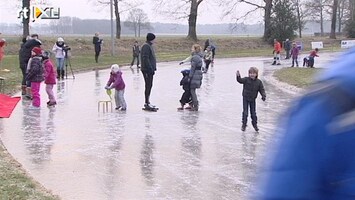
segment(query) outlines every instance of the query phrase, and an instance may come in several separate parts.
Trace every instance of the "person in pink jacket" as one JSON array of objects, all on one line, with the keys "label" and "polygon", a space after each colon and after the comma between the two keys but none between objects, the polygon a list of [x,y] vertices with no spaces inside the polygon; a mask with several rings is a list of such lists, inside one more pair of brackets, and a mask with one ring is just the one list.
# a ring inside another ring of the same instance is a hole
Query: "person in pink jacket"
[{"label": "person in pink jacket", "polygon": [[54,95],[53,88],[56,83],[56,74],[53,63],[51,62],[50,57],[50,52],[46,51],[43,54],[43,59],[44,73],[46,88],[46,90],[49,100],[47,103],[48,106],[55,106],[56,104],[56,100]]}]

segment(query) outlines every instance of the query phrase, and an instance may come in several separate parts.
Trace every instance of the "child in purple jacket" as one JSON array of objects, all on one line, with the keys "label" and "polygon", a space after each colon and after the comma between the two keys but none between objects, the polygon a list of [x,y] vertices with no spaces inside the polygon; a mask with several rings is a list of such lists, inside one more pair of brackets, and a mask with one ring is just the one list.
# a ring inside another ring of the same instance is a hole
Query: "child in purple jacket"
[{"label": "child in purple jacket", "polygon": [[53,88],[56,83],[56,74],[53,63],[51,62],[50,57],[50,52],[48,51],[44,51],[42,57],[43,57],[44,73],[45,82],[46,86],[46,90],[49,100],[47,103],[48,106],[54,106],[57,104],[56,101],[53,90]]},{"label": "child in purple jacket", "polygon": [[294,63],[296,62],[296,66],[299,67],[298,61],[299,49],[296,44],[297,43],[293,43],[293,47],[291,51],[292,61],[292,66],[290,67],[294,67]]},{"label": "child in purple jacket", "polygon": [[125,84],[123,79],[122,77],[122,73],[119,67],[119,65],[115,64],[114,64],[111,66],[111,70],[110,77],[105,87],[105,89],[115,89],[115,98],[116,110],[126,111],[127,107],[124,97]]}]

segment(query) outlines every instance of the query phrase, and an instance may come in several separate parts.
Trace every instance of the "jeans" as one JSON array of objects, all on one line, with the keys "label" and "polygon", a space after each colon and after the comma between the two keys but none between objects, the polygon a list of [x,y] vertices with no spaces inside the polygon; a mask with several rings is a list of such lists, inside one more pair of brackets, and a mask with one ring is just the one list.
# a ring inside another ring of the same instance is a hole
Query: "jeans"
[{"label": "jeans", "polygon": [[57,64],[56,62],[57,66],[57,70],[64,70],[64,64],[65,58],[56,58]]},{"label": "jeans", "polygon": [[128,108],[127,107],[124,97],[124,91],[126,90],[122,89],[124,90],[115,90],[115,100],[116,108],[120,108],[120,107],[124,109]]},{"label": "jeans", "polygon": [[155,75],[144,72],[142,72],[144,77],[145,83],[145,103],[148,104],[150,103],[149,98],[150,100],[150,95],[153,84],[153,76]]},{"label": "jeans", "polygon": [[257,125],[256,107],[256,103],[255,100],[250,101],[245,98],[243,98],[243,106],[242,121],[243,125],[245,125],[247,124],[248,110],[249,106],[250,107],[250,111],[252,122],[252,126]]},{"label": "jeans", "polygon": [[292,66],[293,68],[295,61],[296,63],[297,68],[299,66],[298,61],[298,57],[293,57],[292,60]]},{"label": "jeans", "polygon": [[46,84],[46,92],[48,96],[49,100],[51,103],[56,102],[54,95],[53,89],[54,85],[52,84]]},{"label": "jeans", "polygon": [[40,95],[39,90],[40,92],[40,86],[41,82],[31,82],[31,86],[32,98],[32,105],[35,107],[40,107]]}]

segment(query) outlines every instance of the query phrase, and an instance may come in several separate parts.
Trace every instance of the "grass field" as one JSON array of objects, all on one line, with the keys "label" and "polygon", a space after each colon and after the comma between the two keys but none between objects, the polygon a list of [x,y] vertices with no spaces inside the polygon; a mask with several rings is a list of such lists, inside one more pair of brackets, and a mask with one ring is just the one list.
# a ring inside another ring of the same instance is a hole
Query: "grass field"
[{"label": "grass field", "polygon": [[278,80],[300,88],[305,88],[309,86],[313,83],[314,79],[314,78],[318,73],[322,71],[322,69],[314,68],[299,68],[296,67],[292,68],[283,68],[275,72],[274,75]]}]

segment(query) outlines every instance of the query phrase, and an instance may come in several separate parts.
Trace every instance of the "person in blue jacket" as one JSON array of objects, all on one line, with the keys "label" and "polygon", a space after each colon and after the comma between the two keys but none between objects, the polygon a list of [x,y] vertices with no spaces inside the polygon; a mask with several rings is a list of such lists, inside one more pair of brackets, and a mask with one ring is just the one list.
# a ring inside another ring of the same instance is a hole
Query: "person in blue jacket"
[{"label": "person in blue jacket", "polygon": [[271,163],[261,175],[256,195],[253,195],[253,199],[271,200],[272,199],[309,199],[313,200],[344,199],[355,199],[355,83],[355,48],[338,57],[317,80],[313,87],[293,105],[287,114],[286,120],[283,122],[281,130],[282,135]]}]

